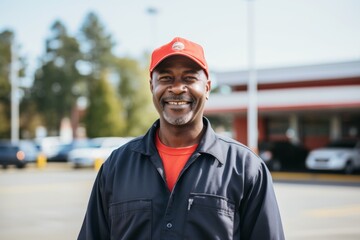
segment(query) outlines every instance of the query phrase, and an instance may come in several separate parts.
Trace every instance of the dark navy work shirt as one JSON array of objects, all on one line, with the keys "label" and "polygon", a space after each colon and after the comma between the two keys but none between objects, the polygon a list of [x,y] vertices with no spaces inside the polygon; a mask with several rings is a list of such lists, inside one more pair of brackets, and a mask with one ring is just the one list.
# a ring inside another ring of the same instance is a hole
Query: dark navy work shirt
[{"label": "dark navy work shirt", "polygon": [[214,132],[206,118],[204,118],[204,125],[206,129],[197,149],[188,161],[180,174],[172,192],[168,189],[165,179],[163,166],[155,145],[155,133],[160,124],[158,120],[144,136],[137,138],[115,150],[103,165],[98,174],[93,187],[84,221],[78,239],[82,240],[133,239],[172,240],[182,239],[209,240],[215,239],[222,240],[232,239],[243,240],[284,240],[284,235],[281,220],[270,173],[261,159],[245,146],[231,139],[219,135]]}]

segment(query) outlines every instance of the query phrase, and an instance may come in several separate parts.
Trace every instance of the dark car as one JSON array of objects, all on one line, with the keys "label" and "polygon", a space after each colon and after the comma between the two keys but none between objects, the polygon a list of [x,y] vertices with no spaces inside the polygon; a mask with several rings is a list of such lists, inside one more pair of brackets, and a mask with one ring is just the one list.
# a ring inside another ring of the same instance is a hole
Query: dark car
[{"label": "dark car", "polygon": [[55,155],[52,156],[48,158],[48,161],[51,162],[67,162],[68,160],[68,156],[69,152],[75,149],[83,148],[87,148],[93,146],[91,145],[95,145],[88,139],[78,139],[80,140],[75,140],[70,143],[66,143],[59,145],[58,149]]},{"label": "dark car", "polygon": [[1,141],[0,142],[0,165],[4,168],[8,168],[6,167],[10,165],[14,165],[18,168],[23,168],[30,162],[35,162],[37,158],[38,154],[38,151],[34,143],[30,141],[20,141],[17,143],[12,143],[11,141],[3,140]]},{"label": "dark car", "polygon": [[287,170],[301,171],[305,170],[305,161],[309,151],[303,146],[294,144],[288,141],[272,141],[270,142],[261,142],[259,145],[259,155],[267,165],[269,169],[274,171]]}]

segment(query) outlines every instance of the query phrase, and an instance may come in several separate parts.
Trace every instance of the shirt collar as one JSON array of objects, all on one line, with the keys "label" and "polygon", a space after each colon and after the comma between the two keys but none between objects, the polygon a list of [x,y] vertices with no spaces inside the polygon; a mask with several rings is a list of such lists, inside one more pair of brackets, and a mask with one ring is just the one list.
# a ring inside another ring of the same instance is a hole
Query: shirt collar
[{"label": "shirt collar", "polygon": [[[222,150],[224,150],[219,143],[218,137],[212,128],[210,123],[207,118],[203,117],[204,126],[206,129],[196,151],[201,154],[207,154],[212,156],[216,158],[220,163],[224,164],[225,160],[224,156],[226,153]],[[158,119],[143,137],[139,138],[133,149],[134,151],[139,152],[145,155],[152,155],[156,154],[157,150],[155,144],[155,140],[156,132],[159,126],[160,122]]]}]

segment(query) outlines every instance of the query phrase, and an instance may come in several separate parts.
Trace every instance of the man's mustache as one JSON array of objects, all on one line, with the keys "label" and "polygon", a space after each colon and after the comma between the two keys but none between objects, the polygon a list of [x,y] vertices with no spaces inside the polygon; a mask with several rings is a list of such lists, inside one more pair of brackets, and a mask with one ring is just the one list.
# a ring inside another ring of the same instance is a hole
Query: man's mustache
[{"label": "man's mustache", "polygon": [[170,95],[172,96],[167,96],[161,99],[162,102],[180,101],[189,102],[193,102],[193,99],[186,96],[180,95]]}]

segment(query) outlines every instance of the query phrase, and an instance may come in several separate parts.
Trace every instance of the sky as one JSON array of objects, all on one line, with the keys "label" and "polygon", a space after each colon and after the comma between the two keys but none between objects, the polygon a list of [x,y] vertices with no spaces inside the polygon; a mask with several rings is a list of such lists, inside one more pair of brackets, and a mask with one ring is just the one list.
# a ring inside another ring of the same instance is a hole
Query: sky
[{"label": "sky", "polygon": [[[107,32],[111,34],[116,43],[115,52],[117,56],[127,56],[138,58],[145,52],[171,41],[176,36],[184,37],[201,44],[204,48],[210,71],[229,71],[245,69],[249,66],[248,55],[247,0],[125,0],[22,0],[0,0],[0,32],[9,29],[14,31],[17,44],[21,45],[20,54],[26,56],[28,60],[30,71],[38,66],[40,57],[45,53],[45,39],[50,36],[50,28],[56,19],[64,23],[70,34],[77,34],[87,14],[92,11],[96,13],[105,27]],[[254,20],[253,37],[254,61],[257,68],[281,67],[346,61],[360,60],[360,0],[254,0]],[[150,7],[156,9],[157,13],[152,15],[147,12]]]}]

